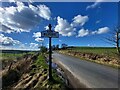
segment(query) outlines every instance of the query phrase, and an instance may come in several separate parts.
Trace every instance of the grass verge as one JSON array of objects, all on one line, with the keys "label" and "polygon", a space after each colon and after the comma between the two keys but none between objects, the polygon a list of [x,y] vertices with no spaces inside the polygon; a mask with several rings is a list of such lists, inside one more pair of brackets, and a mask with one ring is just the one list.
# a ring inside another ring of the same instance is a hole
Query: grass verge
[{"label": "grass verge", "polygon": [[104,62],[97,60],[93,60],[85,58],[81,58],[80,56],[69,55],[66,51],[64,54],[62,50],[62,52],[59,51],[59,53],[63,54],[74,57],[79,58],[79,59],[88,61],[93,62],[99,64],[108,66],[118,69],[120,69],[120,65],[115,64],[117,65],[113,64],[115,65],[111,64],[107,63],[109,62]]},{"label": "grass verge", "polygon": [[[53,76],[53,80],[52,81],[49,81],[48,79],[42,82],[41,82],[43,84],[38,89],[40,89],[40,88],[47,88],[47,89],[65,89],[66,87],[65,84],[63,81],[57,74],[55,70],[52,70],[52,76]],[[35,72],[40,72],[41,69],[44,69],[45,72],[47,70],[47,72],[48,72],[48,64],[46,63],[45,58],[43,54],[41,54],[38,56],[38,59],[36,60],[33,65],[35,65],[37,67],[37,69],[33,69],[32,73],[35,73]],[[44,72],[43,72],[44,73]],[[47,74],[48,74],[48,73]],[[44,74],[43,74],[44,75]],[[48,76],[48,75],[47,76]]]}]

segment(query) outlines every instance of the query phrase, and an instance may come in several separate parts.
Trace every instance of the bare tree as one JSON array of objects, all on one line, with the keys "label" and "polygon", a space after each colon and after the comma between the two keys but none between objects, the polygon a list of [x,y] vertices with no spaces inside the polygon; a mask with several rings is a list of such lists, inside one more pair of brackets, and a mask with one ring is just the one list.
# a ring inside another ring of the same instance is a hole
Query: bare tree
[{"label": "bare tree", "polygon": [[112,31],[111,36],[106,38],[107,41],[115,46],[118,54],[120,55],[120,27],[116,28],[115,28],[113,32]]}]

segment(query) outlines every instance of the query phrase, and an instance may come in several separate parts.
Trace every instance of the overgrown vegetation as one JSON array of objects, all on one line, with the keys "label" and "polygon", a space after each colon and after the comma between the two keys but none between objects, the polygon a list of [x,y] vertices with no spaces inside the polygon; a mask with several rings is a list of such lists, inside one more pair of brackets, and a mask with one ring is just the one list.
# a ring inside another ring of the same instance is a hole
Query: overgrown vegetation
[{"label": "overgrown vegetation", "polygon": [[68,48],[65,50],[60,50],[59,52],[64,54],[74,56],[80,58],[84,60],[87,60],[101,64],[102,64],[118,68],[120,67],[119,63],[120,59],[118,55],[116,54],[117,52],[115,47],[71,47],[73,48]]},{"label": "overgrown vegetation", "polygon": [[[57,75],[55,70],[51,71],[53,72],[53,77],[54,77],[52,81],[49,81],[48,78],[48,66],[45,60],[45,59],[44,55],[46,54],[40,53],[37,53],[33,54],[26,54],[19,60],[15,62],[14,63],[9,71],[8,69],[7,71],[7,68],[4,69],[2,73],[2,80],[3,86],[1,86],[5,89],[12,90],[13,87],[14,90],[18,89],[16,90],[30,90],[34,89],[39,90],[46,88],[47,89],[60,89],[64,88],[64,89],[66,88],[64,83],[61,78],[57,77],[59,76]],[[9,56],[9,55],[4,54],[4,55]],[[13,55],[15,54],[10,54]],[[18,56],[20,55],[15,55]],[[10,57],[9,58],[10,60]]]},{"label": "overgrown vegetation", "polygon": [[[64,88],[65,90],[65,86],[63,81],[61,81],[63,80],[59,78],[55,70],[52,70],[52,73],[53,79],[54,80],[50,81],[48,79],[44,81],[44,82],[39,88],[38,86],[39,90],[41,88],[54,89],[59,89]],[[38,68],[35,70],[34,71],[35,72],[40,70],[36,70],[42,68],[45,70],[43,71],[48,71],[48,66],[45,60],[45,58],[43,54],[41,54],[37,57],[39,58],[34,62],[33,66],[34,65]],[[45,87],[44,83],[45,84],[48,84],[46,85],[50,87],[46,87]],[[33,73],[33,71],[31,72]]]},{"label": "overgrown vegetation", "polygon": [[2,60],[14,60],[23,56],[27,54],[35,54],[35,52],[30,52],[26,53],[0,53],[2,57],[1,61]]},{"label": "overgrown vegetation", "polygon": [[92,53],[101,55],[105,55],[114,56],[116,52],[116,48],[114,47],[76,47],[72,48],[67,50],[69,50],[81,52],[86,53]]},{"label": "overgrown vegetation", "polygon": [[46,53],[47,52],[47,48],[44,46],[40,46],[42,47],[38,47],[40,48],[40,52],[42,53]]},{"label": "overgrown vegetation", "polygon": [[14,54],[12,53],[1,53],[2,55],[2,59],[9,60],[13,60],[19,57],[21,57],[27,53]]}]

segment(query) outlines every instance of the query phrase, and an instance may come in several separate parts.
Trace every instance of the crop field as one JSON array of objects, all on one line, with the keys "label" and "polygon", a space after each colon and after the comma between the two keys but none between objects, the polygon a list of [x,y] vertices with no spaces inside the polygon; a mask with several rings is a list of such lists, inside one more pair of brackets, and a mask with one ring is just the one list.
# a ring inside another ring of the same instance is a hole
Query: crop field
[{"label": "crop field", "polygon": [[22,56],[26,54],[24,53],[16,54],[10,53],[0,53],[2,57],[2,59],[7,59],[11,60],[15,59],[19,57],[23,57]]},{"label": "crop field", "polygon": [[16,53],[16,51],[15,51],[11,53],[6,52],[4,53],[0,52],[1,60],[14,60],[25,55],[26,54],[34,54],[36,52],[30,52],[24,53],[26,52]]},{"label": "crop field", "polygon": [[[11,88],[15,87],[16,88],[23,88],[20,90],[24,90],[24,88],[30,88],[30,90],[33,88],[39,89],[44,88],[65,88],[67,87],[63,84],[65,84],[59,76],[57,75],[56,70],[52,70],[53,80],[50,82],[47,77],[48,77],[48,65],[45,60],[46,60],[45,55],[47,54],[44,54],[36,52],[19,53],[16,53],[16,50],[15,52],[9,53],[0,53],[2,57],[0,61],[2,62],[2,66],[0,75],[2,78],[3,88],[9,87]],[[13,81],[15,82],[12,82]]]},{"label": "crop field", "polygon": [[59,52],[64,54],[69,55],[80,58],[83,60],[87,60],[92,61],[94,62],[103,64],[108,65],[114,67],[119,67],[118,60],[119,62],[119,56],[115,47],[69,47],[69,48],[62,50],[59,51]]},{"label": "crop field", "polygon": [[18,54],[8,53],[1,53],[1,59],[0,60],[5,61],[9,61],[16,60],[16,59],[21,57],[25,55],[25,53]]},{"label": "crop field", "polygon": [[104,55],[114,56],[115,54],[116,53],[117,53],[115,48],[113,47],[73,47],[75,48],[71,48],[70,50],[80,52],[87,53],[91,53],[95,54]]}]

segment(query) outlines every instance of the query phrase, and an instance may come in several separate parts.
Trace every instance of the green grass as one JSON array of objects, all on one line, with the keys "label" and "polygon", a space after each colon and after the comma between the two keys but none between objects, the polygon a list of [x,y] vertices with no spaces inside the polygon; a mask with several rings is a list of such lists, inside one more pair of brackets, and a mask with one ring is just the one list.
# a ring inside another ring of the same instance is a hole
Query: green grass
[{"label": "green grass", "polygon": [[[51,81],[48,80],[44,82],[46,83],[52,87],[53,88],[59,88],[59,86],[64,87],[65,86],[62,80],[57,74],[55,70],[52,70],[52,72],[53,80]],[[36,67],[38,68],[42,66],[43,69],[49,69],[48,66],[49,65],[45,62],[45,58],[43,54],[41,54],[37,57],[39,58],[35,61],[34,65],[38,66]],[[36,72],[34,71],[36,70],[32,71],[32,72]]]},{"label": "green grass", "polygon": [[48,69],[48,65],[46,64],[44,55],[42,54],[41,53],[38,57],[38,58],[34,64],[38,67],[41,66],[46,69]]},{"label": "green grass", "polygon": [[76,47],[69,50],[76,51],[86,53],[91,53],[95,54],[104,55],[114,56],[115,54],[116,53],[117,53],[115,48],[109,47]]},{"label": "green grass", "polygon": [[1,56],[2,60],[14,60],[19,57],[21,57],[27,53],[14,54],[12,53],[1,53],[2,58]]},{"label": "green grass", "polygon": [[[87,53],[93,53],[94,56],[94,54],[101,55],[102,55],[106,57],[106,56],[110,58],[115,58],[113,59],[118,60],[118,57],[116,48],[112,47],[76,47],[72,48],[69,48],[65,50],[62,50],[62,52],[65,52],[63,53],[67,55],[67,52],[70,51],[72,52],[72,50],[74,54],[74,52]],[[116,64],[111,64],[113,63],[108,64],[108,62],[104,62],[97,60],[92,60],[87,58],[83,58],[82,56],[82,58],[79,56],[74,56],[80,58],[81,60],[83,60],[81,59],[90,61],[104,65],[113,66],[111,67],[119,68],[120,66]]]},{"label": "green grass", "polygon": [[0,53],[1,59],[2,60],[14,60],[18,58],[19,57],[21,57],[25,55],[26,54],[35,54],[35,52],[30,52],[26,53]]}]

